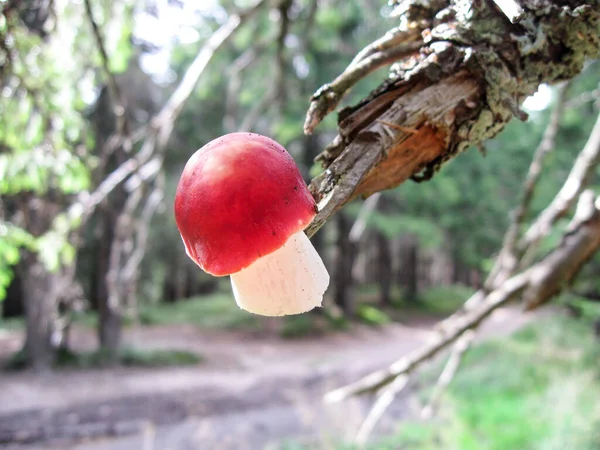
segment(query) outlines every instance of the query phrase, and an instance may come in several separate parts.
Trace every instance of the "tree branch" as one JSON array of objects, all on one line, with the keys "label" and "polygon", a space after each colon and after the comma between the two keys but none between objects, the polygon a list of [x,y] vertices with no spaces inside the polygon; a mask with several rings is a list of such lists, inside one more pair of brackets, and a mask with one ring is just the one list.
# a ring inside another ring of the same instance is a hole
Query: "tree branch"
[{"label": "tree branch", "polygon": [[427,405],[423,409],[421,415],[422,419],[428,419],[432,417],[444,391],[448,388],[458,370],[464,354],[470,347],[475,337],[475,330],[466,330],[455,343],[448,361],[438,379]]},{"label": "tree branch", "polygon": [[[150,127],[141,127],[132,134],[132,142],[144,141],[139,152],[124,162],[106,178],[100,184],[92,193],[84,193],[80,195],[79,200],[69,208],[74,213],[80,211],[83,215],[82,225],[92,214],[96,206],[102,202],[112,191],[152,158],[158,148],[161,155],[182,107],[191,94],[203,71],[216,51],[229,40],[237,28],[259,10],[266,0],[258,0],[253,6],[238,14],[233,14],[209,39],[201,49],[185,73],[181,81],[161,110],[151,121]],[[162,157],[160,162],[162,166]]]},{"label": "tree branch", "polygon": [[495,310],[513,298],[525,289],[527,282],[527,274],[520,274],[506,281],[502,286],[490,293],[478,309],[463,316],[451,316],[440,323],[439,328],[443,330],[432,342],[409,354],[396,362],[386,369],[370,374],[358,381],[333,391],[326,395],[326,400],[332,402],[340,401],[351,396],[366,393],[377,391],[391,382],[397,377],[411,372],[424,362],[433,357],[455,341],[466,331],[475,327]]},{"label": "tree branch", "polygon": [[364,201],[362,205],[355,221],[349,233],[349,238],[350,242],[358,243],[366,229],[368,221],[371,216],[377,207],[377,205],[382,194],[380,193],[376,193]]},{"label": "tree branch", "polygon": [[358,445],[364,445],[367,441],[373,430],[389,406],[390,406],[397,394],[401,392],[406,386],[409,380],[409,376],[405,374],[396,378],[381,392],[360,428],[356,436],[355,441]]},{"label": "tree branch", "polygon": [[182,80],[170,98],[160,112],[152,121],[152,127],[158,131],[159,138],[158,143],[160,147],[164,146],[166,140],[170,134],[173,124],[185,102],[189,97],[197,83],[200,76],[215,53],[223,44],[229,40],[235,30],[257,12],[267,0],[258,0],[250,7],[244,11],[237,14],[230,15],[228,19],[208,40],[204,45],[186,72]]},{"label": "tree branch", "polygon": [[528,250],[548,234],[553,224],[560,218],[564,216],[573,205],[581,193],[586,187],[600,160],[600,115],[599,115],[585,146],[578,156],[572,169],[564,185],[550,204],[538,217],[532,225],[528,229],[519,245],[522,251]]},{"label": "tree branch", "polygon": [[280,107],[282,110],[285,104],[287,95],[285,87],[285,69],[286,65],[285,56],[285,41],[289,31],[290,20],[289,17],[289,10],[293,2],[292,0],[282,0],[278,8],[280,19],[279,31],[276,42],[277,42],[276,53],[276,69],[275,80],[276,92],[275,97],[279,102]]},{"label": "tree branch", "polygon": [[585,215],[580,214],[580,218],[564,233],[561,243],[544,258],[529,269],[506,280],[487,295],[470,310],[457,312],[438,324],[439,335],[431,342],[407,355],[386,369],[371,374],[356,382],[328,393],[325,397],[327,401],[339,401],[353,395],[376,391],[387,385],[399,376],[409,374],[426,361],[430,359],[455,341],[468,330],[476,329],[481,322],[497,309],[522,293],[526,309],[532,309],[541,305],[557,294],[574,279],[581,267],[600,247],[600,197],[590,207],[588,202]]},{"label": "tree branch", "polygon": [[236,130],[236,121],[238,105],[238,95],[242,85],[242,72],[252,65],[264,51],[270,41],[266,40],[247,49],[240,56],[239,55],[227,69],[229,81],[227,85],[226,98],[226,112],[223,121],[223,128],[229,132]]},{"label": "tree branch", "polygon": [[[366,98],[354,106],[341,109],[338,118],[338,137],[317,157],[325,171],[311,181],[310,189],[319,206],[319,212],[308,231],[313,235],[335,212],[357,196],[367,196],[379,191],[396,187],[408,179],[419,181],[428,180],[448,161],[467,148],[478,145],[500,132],[515,115],[521,119],[526,116],[519,108],[520,101],[535,92],[541,83],[556,83],[572,78],[582,70],[586,59],[596,57],[600,50],[598,27],[600,12],[598,0],[582,2],[561,2],[560,6],[548,1],[547,7],[539,8],[539,2],[520,1],[524,14],[510,16],[514,23],[492,2],[481,2],[466,13],[467,4],[452,2],[423,2],[419,0],[404,0],[398,7],[402,14],[401,26],[391,32],[390,36],[368,46],[338,78],[314,93],[305,122],[305,132],[310,133],[321,119],[333,109],[345,91],[380,62],[390,63],[390,52],[398,52],[389,77]],[[422,42],[408,42],[379,52],[373,49],[393,43],[396,33],[400,36],[414,29],[421,31]],[[422,17],[436,17],[435,21],[429,22]],[[402,45],[410,47],[403,56]]]},{"label": "tree branch", "polygon": [[348,67],[350,68],[355,66],[374,54],[382,52],[399,45],[411,42],[421,42],[419,29],[405,29],[402,25],[386,32],[385,35],[371,43],[358,52]]},{"label": "tree branch", "polygon": [[[125,284],[131,285],[145,254],[149,235],[149,226],[164,197],[164,174],[160,173],[157,177],[154,188],[147,197],[143,206],[139,217],[137,218],[135,228],[136,232],[135,243],[129,250],[129,256],[123,265],[122,272],[122,277],[125,281]],[[129,293],[134,293],[135,289],[125,289]],[[129,307],[131,307],[134,303],[130,297]]]},{"label": "tree branch", "polygon": [[[158,175],[162,166],[166,145],[171,135],[176,120],[204,70],[216,52],[233,34],[235,30],[258,10],[265,0],[260,0],[244,12],[232,15],[206,42],[183,76],[182,80],[163,108],[152,121],[143,145],[139,153],[118,170],[122,170],[106,188],[103,194],[124,179],[123,175],[145,166],[148,170],[131,182],[131,192],[124,208],[117,220],[117,229],[112,247],[107,280],[109,297],[108,308],[117,308],[122,302],[143,256],[148,230],[136,229],[134,216],[143,196],[144,187]],[[158,187],[150,196],[142,213],[150,219],[162,197],[162,188]],[[127,242],[134,243],[136,232],[138,236],[138,243],[142,245],[137,253],[133,255],[126,262],[125,247]],[[150,160],[153,164],[147,164]]]},{"label": "tree branch", "polygon": [[266,92],[263,96],[250,110],[244,118],[241,123],[239,127],[239,131],[252,131],[261,117],[262,114],[270,105],[277,97],[277,84],[271,84]]},{"label": "tree branch", "polygon": [[563,84],[559,89],[558,99],[542,138],[535,152],[525,180],[521,200],[519,204],[511,214],[512,220],[504,236],[503,244],[495,263],[484,285],[487,290],[491,289],[500,282],[512,275],[517,267],[520,255],[517,254],[517,243],[520,237],[521,229],[533,198],[537,184],[541,174],[544,159],[554,148],[557,135],[567,99],[567,92],[568,84]]},{"label": "tree branch", "polygon": [[114,75],[110,69],[110,63],[100,28],[94,17],[91,2],[90,0],[84,0],[85,9],[87,18],[92,30],[97,47],[100,54],[103,69],[107,78],[107,81],[110,97],[113,103],[113,110],[116,120],[116,134],[121,136],[125,127],[125,108],[122,96]]},{"label": "tree branch", "polygon": [[351,87],[371,73],[378,69],[415,53],[421,48],[422,41],[403,43],[393,48],[389,48],[370,55],[351,65],[340,75],[332,82],[321,87],[311,98],[303,131],[307,134],[311,134],[315,127],[321,122],[324,117],[335,109]]}]

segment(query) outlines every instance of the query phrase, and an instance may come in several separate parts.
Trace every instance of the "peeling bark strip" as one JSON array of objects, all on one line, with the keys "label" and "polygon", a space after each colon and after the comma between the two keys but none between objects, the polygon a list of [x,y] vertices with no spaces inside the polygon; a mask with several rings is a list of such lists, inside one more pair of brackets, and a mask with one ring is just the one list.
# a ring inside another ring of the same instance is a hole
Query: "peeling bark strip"
[{"label": "peeling bark strip", "polygon": [[311,182],[310,189],[319,204],[319,213],[307,231],[309,236],[315,233],[332,214],[353,198],[397,186],[409,178],[419,181],[428,179],[447,161],[466,149],[496,135],[515,116],[524,121],[528,116],[518,108],[520,103],[543,83],[554,83],[572,78],[580,72],[586,59],[598,57],[600,48],[600,1],[510,0],[511,8],[500,8],[493,0],[396,0],[393,16],[402,16],[401,25],[365,48],[335,81],[319,89],[312,98],[305,124],[305,132],[310,134],[326,114],[334,110],[351,86],[384,63],[391,63],[390,55],[397,55],[389,79],[357,105],[340,110],[338,122],[338,137],[317,158],[326,170]]}]

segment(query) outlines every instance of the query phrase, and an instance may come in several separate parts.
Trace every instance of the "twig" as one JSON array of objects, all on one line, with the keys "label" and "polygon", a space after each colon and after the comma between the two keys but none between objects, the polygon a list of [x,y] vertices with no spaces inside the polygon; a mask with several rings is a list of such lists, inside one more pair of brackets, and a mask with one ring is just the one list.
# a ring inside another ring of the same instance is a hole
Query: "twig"
[{"label": "twig", "polygon": [[239,131],[252,131],[256,125],[262,114],[270,105],[277,97],[277,84],[271,84],[267,91],[261,99],[261,100],[257,102],[245,117],[239,127]]},{"label": "twig", "polygon": [[526,310],[535,309],[566,287],[571,284],[579,270],[594,254],[598,246],[596,233],[599,220],[598,215],[598,208],[600,204],[600,198],[595,198],[593,191],[589,190],[581,194],[577,206],[577,210],[570,224],[566,229],[558,250],[553,252],[545,258],[546,264],[538,264],[532,267],[529,284],[523,295],[523,301]]},{"label": "twig", "polygon": [[158,136],[159,136],[158,143],[159,147],[164,146],[172,129],[173,124],[185,102],[191,94],[199,78],[216,51],[231,37],[233,33],[240,25],[257,12],[267,0],[258,0],[251,7],[240,13],[230,15],[228,19],[208,40],[204,45],[186,72],[181,82],[165,105],[152,122],[152,126],[159,131]]},{"label": "twig", "polygon": [[390,30],[381,37],[368,45],[359,52],[357,54],[352,61],[349,66],[350,67],[354,66],[375,53],[383,51],[405,42],[415,41],[415,40],[419,39],[420,30],[416,28],[407,30],[403,25]]},{"label": "twig", "polygon": [[128,159],[103,180],[92,194],[85,193],[80,195],[80,201],[70,206],[69,210],[74,211],[81,210],[83,214],[82,225],[91,216],[97,205],[101,203],[111,192],[137,170],[140,166],[148,161],[154,152],[155,144],[155,136],[151,134],[146,137],[142,147],[137,155]]},{"label": "twig", "polygon": [[84,0],[86,15],[91,27],[98,50],[100,54],[103,69],[107,78],[109,93],[113,103],[113,110],[116,120],[116,134],[119,135],[123,133],[125,125],[125,109],[123,99],[120,90],[113,73],[110,69],[110,63],[100,28],[94,17],[90,0]]},{"label": "twig", "polygon": [[[139,217],[136,221],[136,229],[137,233],[135,239],[135,245],[131,248],[128,260],[124,263],[122,271],[122,278],[130,283],[135,279],[135,275],[144,256],[148,242],[149,230],[149,226],[155,213],[158,209],[164,197],[164,173],[158,175],[154,189],[148,196]],[[129,289],[128,292],[135,292],[135,289]],[[132,301],[130,301],[128,306],[132,307]]]},{"label": "twig", "polygon": [[311,0],[311,1],[308,7],[308,13],[305,21],[304,22],[304,27],[303,32],[301,38],[302,39],[300,47],[304,53],[308,52],[309,46],[310,38],[315,21],[319,4],[319,0]]},{"label": "twig", "polygon": [[421,417],[426,420],[432,417],[444,391],[446,390],[452,381],[461,363],[463,355],[470,348],[475,336],[475,330],[466,330],[463,334],[456,342],[453,347],[451,354],[438,380],[427,405],[423,409],[421,413]]},{"label": "twig", "polygon": [[282,0],[278,8],[280,17],[279,19],[280,23],[276,49],[276,69],[275,80],[276,92],[275,96],[279,103],[281,110],[285,105],[286,98],[285,79],[285,69],[286,65],[285,54],[285,41],[288,34],[290,22],[289,15],[289,8],[292,6],[293,0]]},{"label": "twig", "polygon": [[[139,180],[132,181],[131,186],[132,190],[124,208],[117,220],[117,229],[112,246],[107,279],[109,302],[108,307],[115,309],[119,307],[143,256],[147,234],[144,230],[136,230],[134,215],[143,197],[144,185],[156,177],[162,167],[167,142],[171,135],[176,120],[204,70],[218,49],[232,36],[234,31],[260,7],[266,0],[260,0],[243,13],[231,15],[227,21],[208,39],[189,67],[175,91],[162,109],[152,121],[142,148],[129,165],[122,169],[123,174],[137,169],[151,160],[155,162],[148,167],[148,174],[140,174]],[[126,243],[130,241],[133,246],[134,236],[141,231],[142,235],[138,237],[138,243],[143,244],[140,252],[123,264]],[[151,218],[162,196],[162,189],[158,188],[150,197],[142,214]],[[122,182],[125,178],[122,174],[114,180]],[[103,193],[116,184],[112,182]]]},{"label": "twig", "polygon": [[110,248],[109,267],[106,276],[107,294],[108,292],[107,309],[116,315],[120,307],[122,295],[122,279],[121,264],[123,249],[125,243],[129,237],[129,230],[132,225],[134,213],[142,199],[143,193],[142,189],[137,189],[128,197],[122,212],[120,213],[115,226],[115,237]]},{"label": "twig", "polygon": [[319,212],[305,231],[308,237],[312,237],[329,219],[334,213],[341,209],[343,205],[347,203],[352,196],[360,182],[375,165],[381,156],[381,149],[375,146],[365,149],[362,141],[355,141],[348,146],[345,151],[350,157],[344,161],[344,169],[339,172],[334,172],[335,168],[328,168],[322,176],[324,180],[321,182],[327,183],[329,177],[334,177],[334,173],[344,173],[344,175],[338,179],[334,187],[322,197],[318,204],[318,208]]},{"label": "twig", "polygon": [[223,121],[223,126],[226,131],[234,131],[236,128],[236,120],[238,105],[238,95],[242,85],[242,72],[251,66],[266,49],[269,41],[263,41],[257,45],[249,48],[234,60],[227,70],[229,81],[227,85],[226,98],[226,112]]},{"label": "twig", "polygon": [[[456,313],[439,323],[439,334],[435,340],[410,353],[386,369],[370,374],[356,382],[328,393],[325,398],[330,402],[342,400],[350,396],[379,390],[390,383],[399,376],[409,373],[421,364],[436,355],[459,338],[464,332],[475,328],[494,311],[523,292],[529,309],[539,306],[555,295],[576,276],[583,263],[589,259],[600,247],[600,210],[595,206],[587,220],[581,221],[572,229],[566,231],[560,244],[539,262],[526,271],[509,278],[491,292],[470,311]],[[600,198],[594,204],[600,206]]]},{"label": "twig", "polygon": [[348,66],[345,71],[341,74],[332,82],[323,86],[312,96],[305,121],[304,130],[305,134],[311,134],[314,129],[322,120],[326,115],[333,111],[345,95],[347,91],[359,81],[377,69],[413,54],[419,50],[423,44],[422,40],[413,42],[407,42],[401,45],[372,54],[353,65]]},{"label": "twig", "polygon": [[457,317],[453,315],[441,322],[443,331],[430,343],[414,351],[396,362],[386,369],[371,374],[356,382],[328,393],[326,399],[332,402],[342,400],[351,396],[376,391],[393,381],[396,377],[410,372],[424,362],[430,359],[455,341],[466,331],[475,327],[495,310],[509,301],[526,287],[527,279],[527,273],[522,273],[508,280],[500,287],[488,295],[484,302],[474,311]]},{"label": "twig", "polygon": [[398,393],[402,391],[406,386],[409,380],[409,375],[403,375],[397,377],[390,385],[385,388],[383,392],[379,395],[369,413],[360,428],[356,436],[355,441],[358,445],[362,446],[366,443],[373,430],[387,409],[391,404]]},{"label": "twig", "polygon": [[189,98],[203,71],[214,54],[233,34],[238,27],[253,15],[266,0],[260,0],[244,12],[230,16],[229,20],[211,36],[201,49],[184,75],[182,80],[161,110],[151,121],[151,126],[144,126],[132,133],[132,141],[144,139],[142,147],[136,155],[127,160],[108,176],[91,194],[85,193],[80,196],[79,201],[70,207],[70,211],[83,211],[84,219],[91,216],[96,206],[100,203],[118,186],[139,168],[151,159],[157,147],[162,152],[173,128],[174,123],[185,102]]},{"label": "twig", "polygon": [[382,194],[379,192],[374,194],[365,200],[361,206],[360,210],[356,219],[349,233],[349,240],[352,242],[359,242],[367,226],[367,223],[370,217],[376,208],[380,198]]},{"label": "twig", "polygon": [[578,198],[580,194],[586,187],[600,160],[600,115],[599,115],[591,133],[585,146],[578,156],[563,186],[549,206],[544,209],[527,231],[519,244],[519,249],[532,254],[534,248],[540,240],[549,233],[553,224],[560,218],[565,215]]},{"label": "twig", "polygon": [[535,152],[526,177],[520,202],[511,215],[512,220],[504,236],[502,247],[491,271],[484,284],[487,290],[491,289],[500,282],[512,275],[518,264],[517,244],[523,224],[535,192],[541,173],[544,159],[555,147],[556,138],[567,99],[568,82],[560,86],[558,99],[542,138]]},{"label": "twig", "polygon": [[590,91],[584,92],[567,102],[566,106],[569,108],[578,108],[589,102],[596,102],[600,101],[600,82],[597,88]]}]

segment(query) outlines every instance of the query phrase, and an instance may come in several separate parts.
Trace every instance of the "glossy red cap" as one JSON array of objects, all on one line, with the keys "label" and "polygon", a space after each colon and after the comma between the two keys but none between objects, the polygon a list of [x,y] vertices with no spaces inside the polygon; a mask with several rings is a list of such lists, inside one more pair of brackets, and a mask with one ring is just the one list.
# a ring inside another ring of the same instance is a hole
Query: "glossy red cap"
[{"label": "glossy red cap", "polygon": [[205,271],[216,276],[222,276],[237,272],[250,265],[259,258],[273,252],[282,246],[291,235],[305,228],[314,218],[317,208],[314,200],[310,194],[292,157],[284,148],[272,139],[253,133],[231,133],[211,141],[195,153],[186,164],[177,188],[174,210],[176,222],[189,256]]}]

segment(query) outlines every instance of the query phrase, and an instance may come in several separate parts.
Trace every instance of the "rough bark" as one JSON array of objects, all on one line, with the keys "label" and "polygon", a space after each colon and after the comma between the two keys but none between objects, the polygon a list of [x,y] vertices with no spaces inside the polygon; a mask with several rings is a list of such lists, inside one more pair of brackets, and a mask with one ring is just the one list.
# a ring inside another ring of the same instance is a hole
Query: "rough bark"
[{"label": "rough bark", "polygon": [[389,78],[368,97],[358,104],[340,111],[338,119],[338,135],[319,157],[325,171],[311,182],[310,189],[318,202],[320,212],[307,231],[311,236],[343,205],[357,196],[395,187],[410,178],[418,181],[430,178],[444,163],[466,149],[494,136],[514,117],[525,120],[526,114],[519,109],[519,104],[543,83],[555,83],[572,78],[580,72],[587,58],[597,57],[600,47],[600,2],[593,0],[584,1],[515,0],[519,14],[510,17],[491,0],[456,1],[406,0],[398,3],[394,14],[403,18],[402,25],[366,48],[335,81],[322,87],[312,98],[304,130],[310,133],[325,115],[333,110],[350,87],[385,60],[386,65],[395,60]]}]

